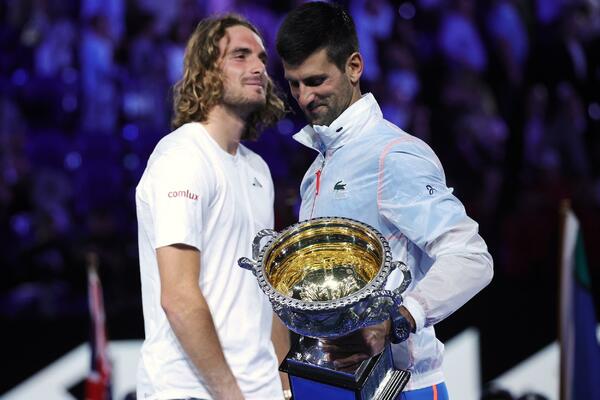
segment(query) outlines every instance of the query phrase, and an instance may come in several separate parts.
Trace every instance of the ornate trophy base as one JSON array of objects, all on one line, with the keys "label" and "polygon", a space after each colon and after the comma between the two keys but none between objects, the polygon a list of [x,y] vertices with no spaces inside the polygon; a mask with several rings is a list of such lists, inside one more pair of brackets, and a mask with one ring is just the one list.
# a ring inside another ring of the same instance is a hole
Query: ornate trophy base
[{"label": "ornate trophy base", "polygon": [[302,353],[296,348],[291,350],[279,369],[288,374],[293,400],[312,400],[317,399],[340,400],[393,400],[397,398],[408,381],[410,376],[408,371],[394,369],[390,346],[388,344],[384,351],[380,354],[362,362],[356,370],[351,372],[336,370],[330,366],[316,365],[303,360]]}]

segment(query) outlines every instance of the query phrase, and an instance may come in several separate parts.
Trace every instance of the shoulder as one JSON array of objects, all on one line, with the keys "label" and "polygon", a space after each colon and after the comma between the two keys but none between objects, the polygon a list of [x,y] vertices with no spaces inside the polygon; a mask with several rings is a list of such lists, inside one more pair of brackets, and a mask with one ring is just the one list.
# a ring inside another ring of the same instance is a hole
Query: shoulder
[{"label": "shoulder", "polygon": [[206,153],[206,149],[199,145],[200,140],[198,136],[203,134],[197,128],[196,124],[185,124],[166,135],[159,141],[151,155],[148,162],[148,168],[158,162],[159,164],[172,163],[176,165],[185,164],[194,166],[198,166],[208,162]]},{"label": "shoulder", "polygon": [[193,135],[202,135],[202,132],[192,129],[194,124],[186,124],[162,138],[157,145],[148,160],[142,181],[150,184],[176,182],[198,182],[214,183],[216,179],[215,168],[211,163],[211,159],[207,153],[208,149],[201,145],[202,141]]},{"label": "shoulder", "polygon": [[402,174],[413,172],[415,167],[443,173],[443,168],[437,156],[431,147],[424,141],[404,131],[387,120],[381,120],[375,129],[375,134],[377,138],[374,142],[377,148],[376,154],[381,168],[392,166],[394,171],[402,170]]},{"label": "shoulder", "polygon": [[163,137],[156,146],[153,153],[159,154],[163,154],[176,152],[185,153],[191,152],[195,150],[200,150],[197,143],[197,139],[193,136],[202,134],[199,129],[193,129],[198,125],[189,123],[181,126]]},{"label": "shoulder", "polygon": [[380,119],[374,124],[370,126],[368,134],[362,138],[372,150],[370,153],[381,161],[385,161],[391,157],[394,158],[399,154],[427,159],[434,164],[441,167],[440,163],[435,153],[429,145],[418,137],[414,136],[388,121],[384,119]]}]

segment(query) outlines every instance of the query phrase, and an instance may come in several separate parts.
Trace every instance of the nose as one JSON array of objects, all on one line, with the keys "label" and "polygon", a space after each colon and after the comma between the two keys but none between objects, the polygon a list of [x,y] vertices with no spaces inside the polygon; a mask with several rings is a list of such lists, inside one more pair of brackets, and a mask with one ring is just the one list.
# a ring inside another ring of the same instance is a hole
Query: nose
[{"label": "nose", "polygon": [[301,83],[300,83],[297,89],[297,94],[296,99],[299,104],[302,108],[307,108],[308,105],[315,99],[314,90],[311,88]]},{"label": "nose", "polygon": [[251,67],[251,72],[254,74],[258,74],[262,75],[266,73],[266,66],[264,62],[259,58],[255,57],[253,63]]}]

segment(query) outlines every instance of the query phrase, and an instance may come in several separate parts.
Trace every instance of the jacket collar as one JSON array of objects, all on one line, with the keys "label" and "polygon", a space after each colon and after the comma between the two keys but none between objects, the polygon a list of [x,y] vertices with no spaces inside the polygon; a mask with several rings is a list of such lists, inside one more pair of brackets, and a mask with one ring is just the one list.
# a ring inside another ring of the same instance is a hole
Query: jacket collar
[{"label": "jacket collar", "polygon": [[379,119],[383,118],[381,110],[377,102],[372,94],[368,93],[349,107],[335,120],[329,126],[313,125],[307,125],[300,131],[293,136],[295,140],[324,154],[335,150],[341,147],[360,134],[365,126],[371,119],[375,118]]}]

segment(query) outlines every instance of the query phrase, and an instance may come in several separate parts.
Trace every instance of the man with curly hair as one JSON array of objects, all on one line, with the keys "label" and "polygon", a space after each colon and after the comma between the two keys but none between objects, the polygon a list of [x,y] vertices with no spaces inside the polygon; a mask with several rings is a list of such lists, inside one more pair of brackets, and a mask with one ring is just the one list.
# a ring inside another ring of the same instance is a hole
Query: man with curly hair
[{"label": "man with curly hair", "polygon": [[261,129],[276,122],[284,114],[284,106],[266,72],[266,52],[257,29],[242,17],[230,14],[201,21],[186,46],[183,78],[175,85],[173,131],[162,139],[153,151],[136,191],[142,295],[146,337],[142,349],[138,372],[137,399],[283,399],[283,391],[277,368],[289,345],[288,331],[272,312],[270,304],[259,288],[255,278],[237,266],[236,260],[251,253],[250,244],[256,232],[273,226],[274,191],[269,169],[260,157],[239,142],[244,139],[255,138]]}]

